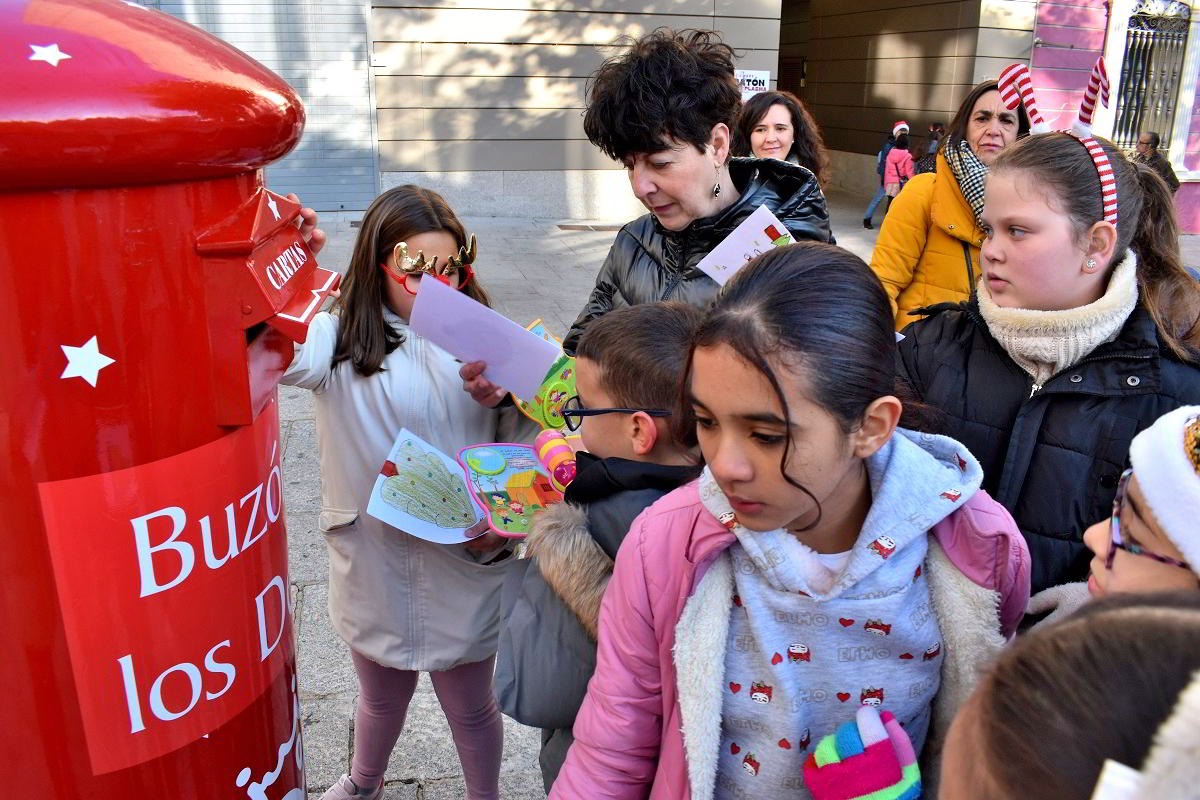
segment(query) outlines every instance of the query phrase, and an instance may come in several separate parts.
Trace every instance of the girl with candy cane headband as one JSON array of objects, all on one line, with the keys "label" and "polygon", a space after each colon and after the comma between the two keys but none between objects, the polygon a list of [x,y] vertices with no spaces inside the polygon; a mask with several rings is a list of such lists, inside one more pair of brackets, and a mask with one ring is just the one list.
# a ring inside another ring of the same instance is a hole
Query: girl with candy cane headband
[{"label": "girl with candy cane headband", "polygon": [[[900,349],[903,368],[921,398],[944,411],[948,434],[965,443],[985,467],[984,488],[1011,511],[1025,535],[1033,556],[1033,591],[1086,577],[1089,555],[1080,537],[1085,528],[1109,514],[1133,436],[1175,407],[1200,402],[1200,289],[1181,266],[1171,195],[1157,174],[1131,162],[1109,142],[1086,135],[1094,100],[1086,103],[1074,133],[1037,133],[1001,153],[991,165],[982,215],[987,237],[981,248],[982,274],[975,296],[968,303],[930,307],[930,317],[911,327]],[[1036,130],[1042,126],[1025,70],[1009,69],[1001,80],[1002,96],[1009,105],[1024,102]],[[1105,98],[1103,67],[1098,64],[1087,98]]]}]

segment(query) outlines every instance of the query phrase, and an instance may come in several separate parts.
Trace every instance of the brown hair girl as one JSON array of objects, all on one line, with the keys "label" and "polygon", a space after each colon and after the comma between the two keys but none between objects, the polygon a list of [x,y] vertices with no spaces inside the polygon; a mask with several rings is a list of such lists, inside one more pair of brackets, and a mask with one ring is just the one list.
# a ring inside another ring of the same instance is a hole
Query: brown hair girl
[{"label": "brown hair girl", "polygon": [[[417,234],[444,231],[452,236],[459,247],[468,246],[467,233],[462,223],[440,195],[428,189],[409,184],[389,189],[377,197],[364,215],[340,297],[333,308],[341,317],[333,363],[335,367],[343,361],[351,361],[356,372],[365,377],[379,371],[384,358],[404,341],[403,334],[391,327],[384,318],[385,281],[389,280],[381,265],[398,244]],[[473,279],[462,288],[465,294],[486,305],[490,305],[490,298],[477,280]]]},{"label": "brown hair girl", "polygon": [[[1150,595],[1130,594],[1093,602],[1070,619],[1020,638],[1001,655],[991,673],[983,680],[950,729],[944,753],[939,795],[944,800],[997,800],[1019,796],[1024,800],[1085,800],[1091,798],[1104,762],[1109,759],[1134,769],[1143,768],[1161,724],[1169,718],[1180,697],[1200,668],[1200,592],[1182,592]],[[1137,794],[1141,797],[1164,797],[1168,794]]]},{"label": "brown hair girl", "polygon": [[[1163,343],[1179,359],[1193,363],[1200,363],[1200,285],[1184,270],[1179,249],[1178,231],[1171,193],[1160,177],[1149,167],[1131,161],[1109,141],[1097,138],[1113,168],[1119,205],[1114,265],[1130,247],[1138,256],[1137,277],[1139,294],[1155,323]],[[1024,170],[1036,180],[1069,218],[1080,242],[1095,224],[1104,219],[1101,192],[1095,164],[1088,152],[1075,137],[1061,132],[1030,137],[1003,151],[992,165],[993,175],[1009,170]]]}]

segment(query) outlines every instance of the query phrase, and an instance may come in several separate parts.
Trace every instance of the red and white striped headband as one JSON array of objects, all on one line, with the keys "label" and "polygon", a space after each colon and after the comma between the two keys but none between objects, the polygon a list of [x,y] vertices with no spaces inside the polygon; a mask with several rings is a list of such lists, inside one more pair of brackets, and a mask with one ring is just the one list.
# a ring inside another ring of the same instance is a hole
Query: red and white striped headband
[{"label": "red and white striped headband", "polygon": [[[1111,164],[1101,145],[1092,135],[1092,123],[1097,100],[1107,107],[1109,103],[1109,81],[1102,56],[1093,67],[1077,118],[1069,130],[1063,131],[1078,139],[1092,158],[1098,174],[1101,188],[1104,220],[1115,225],[1118,219],[1118,203],[1115,174]],[[1008,109],[1014,110],[1020,105],[1024,105],[1031,124],[1030,129],[1033,134],[1052,132],[1037,108],[1029,71],[1026,65],[1018,63],[1009,66],[999,76],[998,85],[1002,101]]]}]

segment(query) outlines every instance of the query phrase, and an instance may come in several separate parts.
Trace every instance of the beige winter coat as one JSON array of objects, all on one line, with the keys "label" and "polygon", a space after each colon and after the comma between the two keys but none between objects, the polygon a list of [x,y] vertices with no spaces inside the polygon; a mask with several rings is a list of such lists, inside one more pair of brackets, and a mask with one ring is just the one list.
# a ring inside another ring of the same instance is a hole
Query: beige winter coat
[{"label": "beige winter coat", "polygon": [[405,341],[383,360],[384,371],[368,378],[361,378],[347,362],[331,371],[338,319],[330,314],[317,315],[282,382],[314,390],[320,451],[321,493],[319,526],[325,535],[330,561],[329,610],[334,629],[355,651],[385,666],[408,670],[441,670],[487,658],[497,652],[499,593],[510,560],[483,567],[462,546],[434,544],[408,535],[364,513],[377,474],[402,427],[452,456],[464,445],[495,441],[521,441],[534,435],[534,427],[512,407],[499,411],[479,407],[463,389],[458,372],[460,364],[448,353],[412,333],[398,316],[385,311],[388,323],[405,334]]}]

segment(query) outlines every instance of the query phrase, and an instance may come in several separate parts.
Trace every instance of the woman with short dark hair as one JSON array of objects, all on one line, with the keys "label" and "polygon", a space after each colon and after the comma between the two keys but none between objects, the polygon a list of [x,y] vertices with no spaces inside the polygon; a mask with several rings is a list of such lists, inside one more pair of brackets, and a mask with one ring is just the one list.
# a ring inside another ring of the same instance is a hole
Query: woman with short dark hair
[{"label": "woman with short dark hair", "polygon": [[734,75],[733,50],[712,31],[673,31],[661,28],[635,41],[622,54],[606,61],[592,78],[583,126],[590,141],[626,167],[633,193],[650,212],[626,225],[617,235],[589,299],[563,343],[571,353],[587,323],[615,307],[669,299],[703,306],[716,294],[719,284],[695,267],[700,260],[758,207],[765,204],[781,221],[793,238],[830,241],[829,215],[819,183],[810,171],[775,159],[730,158],[733,133],[741,104],[739,87]]}]

